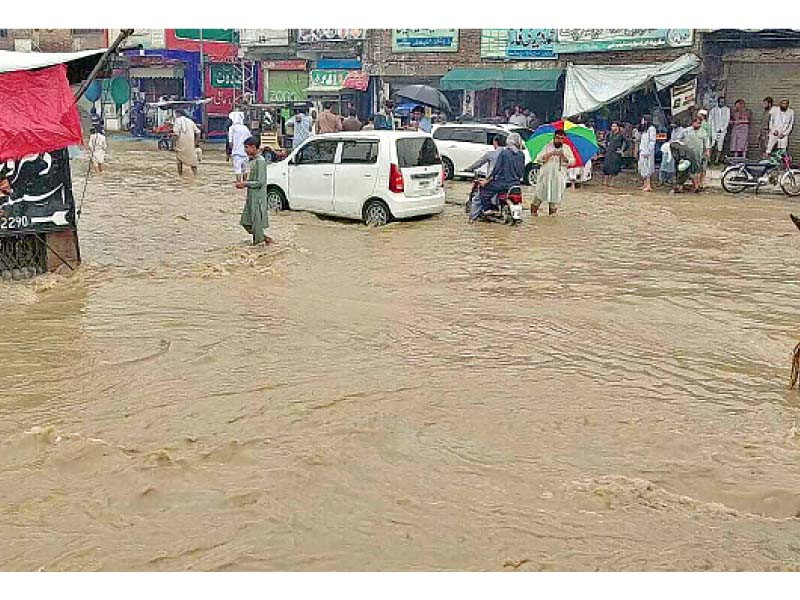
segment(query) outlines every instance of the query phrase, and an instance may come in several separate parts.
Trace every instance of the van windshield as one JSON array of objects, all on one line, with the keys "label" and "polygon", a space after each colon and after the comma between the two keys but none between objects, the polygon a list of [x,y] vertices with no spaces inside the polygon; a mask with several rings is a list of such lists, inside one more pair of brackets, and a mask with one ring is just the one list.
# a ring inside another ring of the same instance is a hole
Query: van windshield
[{"label": "van windshield", "polygon": [[410,137],[396,140],[396,145],[399,167],[405,168],[435,165],[441,164],[441,160],[439,156],[435,142],[430,137]]}]

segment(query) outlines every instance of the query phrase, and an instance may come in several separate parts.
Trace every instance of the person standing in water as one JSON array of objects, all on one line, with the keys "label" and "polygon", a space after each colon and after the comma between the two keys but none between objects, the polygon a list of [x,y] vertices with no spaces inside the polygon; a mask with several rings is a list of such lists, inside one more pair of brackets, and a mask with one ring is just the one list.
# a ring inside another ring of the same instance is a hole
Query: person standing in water
[{"label": "person standing in water", "polygon": [[239,112],[231,112],[230,117],[232,124],[228,131],[228,140],[231,150],[231,157],[236,181],[240,181],[244,180],[247,170],[248,156],[245,150],[244,142],[251,136],[250,130],[244,125],[243,121],[244,115]]},{"label": "person standing in water", "polygon": [[94,127],[92,127],[87,148],[88,148],[91,164],[97,173],[102,173],[105,161],[105,156],[107,149],[107,141],[105,135]]},{"label": "person standing in water", "polygon": [[605,155],[603,165],[603,181],[601,185],[611,187],[613,179],[621,172],[622,166],[622,156],[627,150],[628,144],[622,133],[618,122],[611,123],[611,130],[606,139]]},{"label": "person standing in water", "polygon": [[176,138],[175,143],[175,149],[177,160],[177,167],[179,175],[183,175],[183,166],[186,165],[190,167],[194,175],[197,175],[198,165],[198,160],[195,148],[196,137],[201,133],[195,122],[188,118],[183,110],[176,110],[177,117],[173,125],[173,131],[172,135]]},{"label": "person standing in water", "polygon": [[564,129],[557,129],[554,133],[553,141],[546,145],[541,151],[534,161],[541,166],[538,173],[533,202],[531,206],[531,213],[536,216],[542,203],[548,203],[549,215],[555,215],[563,199],[568,180],[567,168],[576,162],[572,149],[564,143],[565,133]]},{"label": "person standing in water", "polygon": [[642,134],[639,147],[639,159],[638,163],[639,173],[643,181],[641,191],[650,192],[653,190],[651,180],[653,174],[655,170],[655,149],[657,132],[655,127],[651,123],[649,116],[644,116],[640,125],[640,130]]},{"label": "person standing in water", "polygon": [[246,201],[241,216],[240,223],[245,230],[253,236],[253,245],[273,243],[273,239],[265,234],[269,224],[267,205],[267,164],[259,149],[260,141],[258,137],[252,136],[244,142],[245,150],[249,158],[249,175],[247,181],[237,181],[234,186],[238,189],[247,189]]}]

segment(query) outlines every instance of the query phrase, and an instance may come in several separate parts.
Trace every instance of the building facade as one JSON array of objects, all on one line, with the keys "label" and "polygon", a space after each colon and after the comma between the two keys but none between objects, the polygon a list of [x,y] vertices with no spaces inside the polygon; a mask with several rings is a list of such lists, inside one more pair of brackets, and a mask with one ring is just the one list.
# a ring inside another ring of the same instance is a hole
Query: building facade
[{"label": "building facade", "polygon": [[[549,70],[553,75],[565,69],[568,63],[609,65],[668,62],[686,53],[699,51],[699,39],[692,30],[619,30],[511,29],[442,29],[438,30],[374,29],[367,33],[364,56],[364,70],[372,76],[380,78],[386,95],[404,84],[419,83],[439,87],[444,77],[455,70],[470,70],[469,76],[498,79],[497,72],[513,69],[528,70]],[[529,88],[518,82],[507,87],[483,86],[477,81],[473,87],[480,89],[465,90],[458,94],[447,93],[452,105],[457,104],[456,111],[467,112],[482,117],[493,117],[506,107],[519,103],[532,108],[546,118],[559,116],[563,94],[563,78],[544,86],[541,77],[532,77]]]}]

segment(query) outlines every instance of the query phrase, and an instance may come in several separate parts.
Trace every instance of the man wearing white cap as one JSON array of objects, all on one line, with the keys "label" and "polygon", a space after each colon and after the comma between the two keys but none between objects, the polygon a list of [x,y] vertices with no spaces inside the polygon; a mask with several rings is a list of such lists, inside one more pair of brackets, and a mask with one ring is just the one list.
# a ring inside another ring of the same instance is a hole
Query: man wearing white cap
[{"label": "man wearing white cap", "polygon": [[712,146],[715,150],[714,162],[719,162],[722,157],[724,143],[730,123],[730,108],[726,105],[724,97],[719,97],[717,101],[717,106],[711,109],[709,116],[709,121],[711,132],[711,138]]},{"label": "man wearing white cap", "polygon": [[786,149],[788,145],[788,137],[792,130],[794,121],[794,111],[789,108],[789,100],[785,98],[780,101],[779,106],[773,106],[769,112],[769,133],[766,154],[769,155],[775,147],[782,150]]}]

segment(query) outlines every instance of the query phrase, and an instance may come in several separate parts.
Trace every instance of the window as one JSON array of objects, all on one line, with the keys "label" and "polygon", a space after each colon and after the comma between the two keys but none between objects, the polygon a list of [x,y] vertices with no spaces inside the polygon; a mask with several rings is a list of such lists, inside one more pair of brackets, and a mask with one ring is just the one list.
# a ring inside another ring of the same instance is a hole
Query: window
[{"label": "window", "polygon": [[8,36],[8,30],[6,29],[0,29],[0,39],[3,38],[7,38]]},{"label": "window", "polygon": [[318,164],[333,163],[339,141],[323,140],[310,142],[301,148],[297,154],[295,164]]},{"label": "window", "polygon": [[477,129],[461,128],[456,130],[454,138],[457,141],[469,143],[486,144],[487,134],[487,130],[483,129]]},{"label": "window", "polygon": [[439,140],[448,141],[453,139],[453,133],[454,129],[446,127],[440,127],[436,129],[433,135],[433,138]]},{"label": "window", "polygon": [[492,145],[495,137],[499,137],[503,141],[503,145],[505,145],[506,137],[507,139],[507,134],[503,132],[495,131],[486,131],[486,144]]},{"label": "window", "polygon": [[360,164],[373,164],[377,162],[378,152],[379,145],[377,141],[344,141],[342,145],[341,163]]},{"label": "window", "polygon": [[441,164],[441,160],[438,154],[435,143],[431,138],[425,137],[398,138],[396,145],[399,167],[404,168],[434,165]]},{"label": "window", "polygon": [[527,141],[532,135],[534,133],[533,130],[526,128],[520,128],[518,129],[513,129],[512,132],[518,134],[522,137],[523,141]]}]

